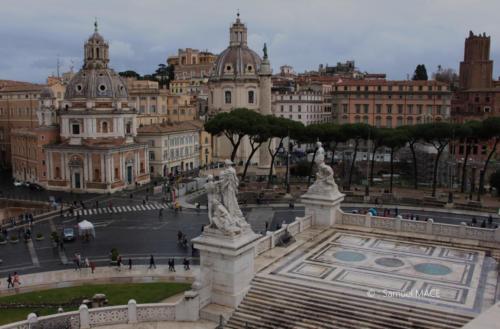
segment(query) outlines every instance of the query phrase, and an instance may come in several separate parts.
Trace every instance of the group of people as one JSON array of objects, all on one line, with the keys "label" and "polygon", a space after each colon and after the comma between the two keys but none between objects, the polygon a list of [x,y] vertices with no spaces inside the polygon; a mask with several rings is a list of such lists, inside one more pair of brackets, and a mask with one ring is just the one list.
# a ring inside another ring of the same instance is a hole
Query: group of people
[{"label": "group of people", "polygon": [[94,273],[96,267],[95,262],[89,260],[86,256],[83,260],[80,253],[75,253],[74,256],[73,260],[75,267],[75,271],[81,271],[82,268],[89,268],[91,269],[91,273]]},{"label": "group of people", "polygon": [[[169,258],[168,261],[169,271],[172,272],[176,272],[175,267],[175,259],[173,258]],[[184,270],[188,271],[189,269],[190,271],[190,263],[189,259],[185,258],[184,257],[183,262]]]},{"label": "group of people", "polygon": [[178,245],[184,248],[187,248],[188,246],[188,242],[187,237],[182,231],[178,231],[177,236],[177,241]]},{"label": "group of people", "polygon": [[489,215],[487,220],[483,219],[481,222],[481,224],[479,224],[477,219],[475,218],[477,217],[472,217],[471,222],[467,225],[472,226],[484,228],[497,228],[498,226],[498,225],[493,223],[493,219],[492,215]]},{"label": "group of people", "polygon": [[7,279],[7,287],[8,289],[13,288],[17,291],[18,290],[21,283],[19,274],[16,272],[12,275],[9,272]]}]

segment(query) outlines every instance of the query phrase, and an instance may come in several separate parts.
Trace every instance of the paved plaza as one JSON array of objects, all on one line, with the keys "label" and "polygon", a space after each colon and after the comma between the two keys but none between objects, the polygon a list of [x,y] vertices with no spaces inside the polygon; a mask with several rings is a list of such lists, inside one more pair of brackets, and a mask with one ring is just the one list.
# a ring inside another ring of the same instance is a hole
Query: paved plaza
[{"label": "paved plaza", "polygon": [[496,261],[482,251],[462,249],[434,244],[427,244],[405,241],[370,235],[337,232],[308,249],[295,252],[292,257],[285,258],[272,270],[260,275],[276,277],[288,282],[309,285],[328,290],[343,290],[351,294],[358,294],[370,298],[395,300],[399,303],[430,305],[434,308],[452,308],[474,313],[479,313],[493,304],[497,284]]}]

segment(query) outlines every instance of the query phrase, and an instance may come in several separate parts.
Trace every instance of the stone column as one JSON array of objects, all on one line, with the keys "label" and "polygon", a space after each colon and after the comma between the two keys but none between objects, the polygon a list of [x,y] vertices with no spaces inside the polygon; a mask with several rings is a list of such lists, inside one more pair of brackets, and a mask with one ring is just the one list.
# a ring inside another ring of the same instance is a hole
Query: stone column
[{"label": "stone column", "polygon": [[324,191],[323,193],[317,192],[310,188],[308,192],[301,196],[301,201],[305,206],[305,215],[312,215],[312,222],[313,226],[324,226],[329,227],[340,222],[340,205],[343,200],[345,195],[336,190],[332,191]]},{"label": "stone column", "polygon": [[255,245],[261,236],[248,229],[239,234],[232,236],[225,235],[219,230],[210,228],[206,226],[202,235],[192,240],[194,247],[200,251],[200,278],[194,283],[193,287],[201,292],[200,301],[200,308],[209,303],[214,303],[232,308],[236,308],[244,297],[250,286],[250,283],[254,276]]},{"label": "stone column", "polygon": [[130,299],[128,303],[128,323],[134,324],[132,323],[137,323],[137,304],[135,300],[134,299]]},{"label": "stone column", "polygon": [[[271,80],[272,72],[269,61],[266,54],[263,60],[259,71],[260,83],[260,92],[259,90],[260,98],[259,100],[260,104],[260,113],[263,115],[272,115],[271,102],[271,88],[272,84]],[[268,150],[267,142],[260,146],[259,153],[259,168],[270,168],[271,162],[271,157]],[[273,142],[271,146],[272,150],[274,147]]]},{"label": "stone column", "polygon": [[89,329],[90,327],[90,322],[89,313],[87,305],[83,304],[79,307],[80,323],[80,328],[83,329]]}]

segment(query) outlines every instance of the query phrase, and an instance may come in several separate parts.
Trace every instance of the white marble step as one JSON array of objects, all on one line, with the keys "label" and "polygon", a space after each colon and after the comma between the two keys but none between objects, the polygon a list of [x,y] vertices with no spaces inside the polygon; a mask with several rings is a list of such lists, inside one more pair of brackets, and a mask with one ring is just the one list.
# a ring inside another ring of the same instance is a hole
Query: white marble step
[{"label": "white marble step", "polygon": [[252,328],[278,328],[311,329],[315,328],[376,329],[406,329],[410,328],[429,329],[451,329],[460,328],[473,317],[470,316],[428,309],[364,298],[358,295],[351,295],[341,292],[329,291],[301,285],[293,285],[288,282],[256,276],[252,282],[251,288],[240,305],[230,319],[226,326],[228,328],[244,328],[247,324]]},{"label": "white marble step", "polygon": [[411,314],[411,319],[416,321],[421,320],[426,320],[430,317],[435,317],[440,322],[456,324],[465,324],[473,318],[472,316],[450,312],[444,312],[440,310],[407,305],[375,299],[368,299],[364,296],[346,294],[345,292],[327,291],[301,285],[294,285],[276,280],[264,279],[256,277],[252,283],[253,291],[262,291],[265,293],[274,293],[277,291],[287,296],[293,297],[299,294],[303,298],[307,298],[314,301],[320,299],[335,302],[340,302],[344,306],[359,307],[360,304],[366,304],[365,310],[373,310],[378,313],[383,312],[393,316],[397,314],[402,314],[406,318],[408,314]]}]

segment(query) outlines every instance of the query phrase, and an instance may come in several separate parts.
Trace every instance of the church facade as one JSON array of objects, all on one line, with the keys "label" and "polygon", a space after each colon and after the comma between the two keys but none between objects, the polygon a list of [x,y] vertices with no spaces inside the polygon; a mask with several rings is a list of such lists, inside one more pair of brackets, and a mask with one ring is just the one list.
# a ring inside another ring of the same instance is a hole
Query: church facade
[{"label": "church facade", "polygon": [[[240,19],[238,14],[237,18],[230,28],[229,39],[229,46],[220,54],[215,62],[209,81],[209,90],[208,109],[211,117],[218,113],[231,111],[237,108],[247,108],[267,115],[271,115],[271,78],[272,72],[267,54],[267,50],[265,46],[263,59],[254,51],[247,46],[247,29],[245,25]],[[213,159],[221,160],[229,158],[231,153],[231,145],[226,137],[214,137],[213,148]],[[239,147],[236,157],[236,162],[245,161],[250,153],[250,148],[248,140],[244,140]],[[253,161],[264,167],[271,162],[266,147],[262,147],[260,153],[255,154]]]},{"label": "church facade", "polygon": [[136,143],[137,128],[136,111],[128,106],[128,93],[126,84],[116,72],[108,67],[109,59],[109,45],[98,32],[96,22],[95,31],[84,45],[84,63],[82,68],[68,83],[59,115],[60,133],[60,142],[44,146],[47,171],[47,189],[64,191],[102,193],[114,192],[130,187],[149,182],[150,178],[146,144]]}]

